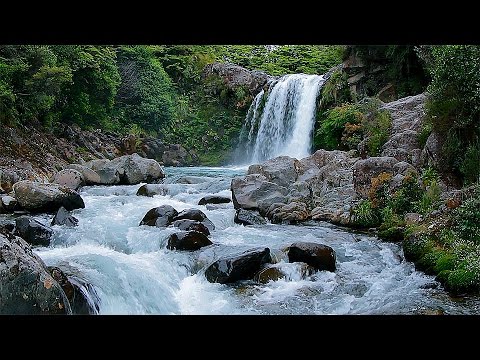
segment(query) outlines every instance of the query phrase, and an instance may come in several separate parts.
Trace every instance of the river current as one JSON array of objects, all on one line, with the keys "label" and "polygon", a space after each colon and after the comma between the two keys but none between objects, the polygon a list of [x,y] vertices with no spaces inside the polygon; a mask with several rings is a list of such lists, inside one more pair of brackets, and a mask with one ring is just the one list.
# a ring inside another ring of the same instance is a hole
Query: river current
[{"label": "river current", "polygon": [[[231,197],[230,186],[231,177],[245,175],[246,167],[187,167],[182,168],[165,168],[168,194],[151,197],[135,196],[140,185],[83,187],[80,192],[86,206],[71,213],[79,219],[79,226],[74,228],[54,226],[55,235],[49,247],[35,248],[35,252],[49,265],[59,266],[84,279],[92,285],[98,298],[99,314],[423,314],[434,313],[457,314],[479,314],[480,308],[478,299],[452,299],[433,278],[415,270],[413,264],[405,261],[400,245],[384,242],[368,234],[356,233],[325,223],[310,223],[303,225],[272,225],[244,226],[233,223],[235,211],[232,203],[219,205],[213,208],[197,205],[199,200],[208,193]],[[176,228],[160,228],[138,225],[147,210],[168,203],[178,211],[189,208],[200,208],[217,227],[209,236],[213,245],[191,252],[166,249],[167,238]],[[263,284],[251,281],[228,285],[209,283],[204,276],[204,269],[221,255],[238,253],[256,247],[269,247],[286,277]],[[335,272],[322,271],[305,275],[299,263],[288,263],[283,249],[297,241],[317,242],[331,246],[337,254],[337,268]],[[38,215],[37,219],[46,224],[50,223],[52,215]]]}]

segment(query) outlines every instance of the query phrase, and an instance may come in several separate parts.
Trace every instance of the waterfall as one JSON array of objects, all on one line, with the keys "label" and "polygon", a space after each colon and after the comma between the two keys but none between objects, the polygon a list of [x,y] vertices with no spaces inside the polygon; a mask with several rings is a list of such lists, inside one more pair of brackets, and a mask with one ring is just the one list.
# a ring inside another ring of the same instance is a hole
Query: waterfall
[{"label": "waterfall", "polygon": [[257,163],[281,155],[286,155],[297,158],[302,158],[310,154],[316,109],[316,99],[325,80],[321,75],[291,74],[282,77],[271,84],[266,92],[262,90],[255,98],[248,111],[245,122],[240,135],[240,147],[236,154],[241,154],[241,162]]}]

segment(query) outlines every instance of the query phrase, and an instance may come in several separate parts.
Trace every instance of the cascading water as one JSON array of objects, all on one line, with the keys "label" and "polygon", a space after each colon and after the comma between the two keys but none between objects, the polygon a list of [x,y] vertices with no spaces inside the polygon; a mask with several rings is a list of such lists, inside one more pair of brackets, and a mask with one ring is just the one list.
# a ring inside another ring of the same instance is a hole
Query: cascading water
[{"label": "cascading water", "polygon": [[315,119],[316,101],[320,90],[325,80],[324,76],[300,74],[286,75],[271,83],[267,92],[261,91],[255,98],[248,112],[240,137],[242,160],[238,159],[243,163],[257,163],[281,155],[286,155],[297,158],[302,158],[309,155],[311,147],[311,142]]}]

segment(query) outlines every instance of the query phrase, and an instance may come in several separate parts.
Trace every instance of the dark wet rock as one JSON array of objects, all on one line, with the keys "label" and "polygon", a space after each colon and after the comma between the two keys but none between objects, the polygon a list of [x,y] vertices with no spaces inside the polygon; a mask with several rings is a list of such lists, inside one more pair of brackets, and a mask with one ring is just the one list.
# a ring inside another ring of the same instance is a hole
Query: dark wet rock
[{"label": "dark wet rock", "polygon": [[223,283],[230,283],[242,280],[248,280],[253,278],[265,264],[273,262],[272,261],[269,248],[256,249],[248,250],[239,254],[223,257],[217,260],[206,269],[205,274],[206,277],[209,282]]},{"label": "dark wet rock", "polygon": [[172,206],[168,205],[163,205],[156,208],[149,210],[141,221],[139,225],[144,225],[160,227],[165,227],[171,224],[174,220],[178,213]]},{"label": "dark wet rock", "polygon": [[152,197],[155,195],[160,195],[164,196],[168,194],[168,188],[166,185],[160,184],[145,184],[140,187],[137,191],[136,195],[139,196],[143,196]]},{"label": "dark wet rock", "polygon": [[22,208],[34,212],[55,212],[62,206],[69,211],[76,209],[85,207],[83,200],[77,192],[61,185],[53,184],[46,184],[26,180],[15,183],[13,187],[17,201]]},{"label": "dark wet rock", "polygon": [[202,223],[203,225],[207,227],[210,232],[214,230],[215,230],[215,226],[207,217],[201,210],[192,208],[190,209],[186,209],[180,212],[174,219],[174,221],[179,220],[186,219],[198,221]]},{"label": "dark wet rock", "polygon": [[83,177],[86,185],[95,185],[102,184],[102,181],[98,173],[86,166],[78,164],[71,164],[66,167],[68,169],[73,169],[79,172]]},{"label": "dark wet rock", "polygon": [[38,221],[30,217],[26,216],[21,216],[15,219],[15,234],[19,236],[31,245],[48,246],[52,237],[54,233],[52,229],[44,225]]},{"label": "dark wet rock", "polygon": [[59,267],[48,267],[48,270],[51,275],[62,288],[70,304],[73,315],[93,315],[99,313],[99,299],[92,285],[83,280],[73,276],[67,276]]},{"label": "dark wet rock", "polygon": [[336,267],[336,255],[334,250],[330,247],[326,245],[308,242],[298,242],[293,244],[289,247],[288,254],[289,262],[304,262],[318,270],[322,270],[335,271]]},{"label": "dark wet rock", "polygon": [[286,275],[279,267],[275,266],[268,266],[261,270],[255,275],[254,280],[260,283],[265,284],[271,281],[276,281],[282,278],[286,278]]},{"label": "dark wet rock", "polygon": [[187,219],[183,219],[181,220],[177,220],[172,223],[173,226],[179,228],[180,230],[187,231],[196,231],[205,234],[206,236],[210,235],[210,232],[208,228],[202,223],[194,220]]},{"label": "dark wet rock", "polygon": [[61,207],[57,212],[53,219],[52,220],[51,225],[64,225],[68,227],[74,227],[78,225],[78,219],[73,216],[63,207]]},{"label": "dark wet rock", "polygon": [[267,222],[260,214],[258,211],[253,210],[237,209],[236,214],[235,212],[234,222],[238,224],[247,225],[259,225],[266,224]]},{"label": "dark wet rock", "polygon": [[171,234],[168,239],[167,245],[167,249],[174,250],[186,250],[193,251],[212,244],[205,234],[197,231],[190,231],[186,232],[182,232]]},{"label": "dark wet rock", "polygon": [[214,204],[218,204],[227,203],[231,202],[231,199],[227,197],[214,195],[207,195],[205,196],[199,200],[198,205]]},{"label": "dark wet rock", "polygon": [[19,237],[7,234],[0,234],[0,314],[20,314],[24,315],[43,314],[66,314],[71,313],[70,305],[66,296],[60,285],[52,278],[43,262],[38,256],[33,253],[29,244]]},{"label": "dark wet rock", "polygon": [[56,184],[62,185],[67,187],[73,190],[77,190],[81,186],[85,184],[85,180],[82,174],[78,171],[74,169],[65,169],[58,172],[54,177],[52,182]]}]

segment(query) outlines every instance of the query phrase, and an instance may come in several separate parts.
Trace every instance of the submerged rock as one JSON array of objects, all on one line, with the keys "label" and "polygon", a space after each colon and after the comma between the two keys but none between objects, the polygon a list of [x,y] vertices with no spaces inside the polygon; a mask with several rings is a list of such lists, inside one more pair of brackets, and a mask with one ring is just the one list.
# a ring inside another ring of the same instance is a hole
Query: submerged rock
[{"label": "submerged rock", "polygon": [[66,296],[60,285],[52,278],[43,262],[38,256],[33,253],[29,244],[19,237],[6,234],[0,234],[0,314],[20,314],[24,315],[45,314],[67,314],[71,313],[70,305]]},{"label": "submerged rock", "polygon": [[227,203],[231,202],[231,199],[227,197],[214,195],[207,195],[203,197],[203,198],[199,200],[198,205],[215,204]]},{"label": "submerged rock", "polygon": [[53,183],[65,186],[73,190],[76,190],[85,183],[83,175],[78,171],[74,169],[65,169],[60,171],[54,176]]},{"label": "submerged rock", "polygon": [[34,212],[52,212],[56,211],[62,206],[69,211],[76,209],[85,207],[83,200],[77,192],[61,185],[55,184],[46,184],[26,180],[15,183],[13,187],[17,201],[22,208]]},{"label": "submerged rock", "polygon": [[304,262],[318,270],[322,270],[335,271],[336,267],[336,255],[334,250],[330,247],[326,245],[308,242],[298,242],[293,244],[289,247],[288,254],[289,262]]},{"label": "submerged rock", "polygon": [[137,191],[136,195],[139,196],[145,196],[152,197],[155,195],[160,195],[164,196],[168,194],[168,187],[162,184],[145,184],[140,187]]},{"label": "submerged rock", "polygon": [[247,225],[262,225],[267,223],[267,221],[262,217],[258,211],[253,210],[237,209],[236,214],[235,212],[234,222],[238,224]]},{"label": "submerged rock", "polygon": [[172,234],[168,237],[167,249],[174,250],[191,250],[189,251],[197,250],[205,246],[211,245],[212,243],[205,234],[197,231],[191,231],[185,232],[181,232]]},{"label": "submerged rock", "polygon": [[251,280],[264,264],[273,262],[272,261],[269,248],[261,248],[246,251],[236,255],[226,256],[219,259],[212,264],[206,269],[205,274],[206,277],[209,282],[223,283],[222,284],[235,282],[241,280]]},{"label": "submerged rock", "polygon": [[19,236],[23,239],[28,243],[32,245],[48,246],[52,237],[54,233],[52,229],[44,225],[38,221],[30,217],[26,216],[21,216],[15,219],[16,226],[15,229],[15,234]]},{"label": "submerged rock", "polygon": [[140,222],[139,226],[144,225],[160,227],[166,227],[172,223],[178,213],[172,206],[168,205],[163,205],[156,208],[149,210]]},{"label": "submerged rock", "polygon": [[61,207],[57,212],[53,219],[52,220],[51,225],[64,225],[68,227],[74,227],[78,225],[78,219],[73,216],[63,207]]}]

